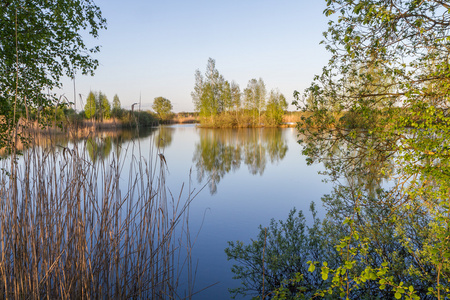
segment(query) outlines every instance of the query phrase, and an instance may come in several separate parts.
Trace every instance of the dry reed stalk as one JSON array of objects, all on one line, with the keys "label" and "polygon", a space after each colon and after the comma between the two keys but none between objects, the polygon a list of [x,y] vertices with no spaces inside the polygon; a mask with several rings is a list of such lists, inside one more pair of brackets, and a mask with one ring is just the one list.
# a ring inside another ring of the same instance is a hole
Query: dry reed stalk
[{"label": "dry reed stalk", "polygon": [[[86,143],[75,143],[70,149],[40,148],[38,144],[26,151],[22,158],[10,160],[11,171],[7,173],[6,160],[2,161],[4,167],[0,173],[0,294],[5,299],[96,299],[100,298],[111,299],[143,298],[162,299],[181,298],[179,287],[182,270],[192,270],[190,258],[186,257],[179,266],[176,257],[190,254],[190,249],[184,250],[186,246],[191,247],[188,229],[188,207],[193,198],[191,192],[186,201],[181,201],[181,195],[176,201],[168,194],[165,184],[165,166],[163,160],[157,165],[158,153],[150,153],[148,160],[143,159],[138,144],[134,144],[139,154],[132,158],[127,187],[122,185],[123,179],[120,175],[124,168],[124,161],[116,156],[109,160],[99,160],[95,163],[90,162],[86,149]],[[192,287],[188,287],[186,298],[190,298],[193,293]]]}]

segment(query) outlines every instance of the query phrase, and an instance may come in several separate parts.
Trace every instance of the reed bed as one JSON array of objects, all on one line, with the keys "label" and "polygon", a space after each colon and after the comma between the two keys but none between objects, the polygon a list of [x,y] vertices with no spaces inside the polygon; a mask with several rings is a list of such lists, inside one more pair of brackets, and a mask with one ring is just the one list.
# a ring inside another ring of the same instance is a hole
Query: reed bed
[{"label": "reed bed", "polygon": [[[86,142],[71,143],[70,147],[30,148],[21,157],[1,160],[0,177],[0,298],[7,299],[178,299],[190,298],[193,293],[192,261],[189,254],[191,250],[188,222],[189,205],[194,195],[189,191],[185,199],[172,197],[165,184],[166,161],[163,155],[156,150],[145,159],[141,156],[138,144],[134,144],[135,149],[130,150],[131,159],[123,160],[114,155],[110,159],[91,162],[86,152]],[[126,174],[122,174],[125,169],[130,171]]]}]

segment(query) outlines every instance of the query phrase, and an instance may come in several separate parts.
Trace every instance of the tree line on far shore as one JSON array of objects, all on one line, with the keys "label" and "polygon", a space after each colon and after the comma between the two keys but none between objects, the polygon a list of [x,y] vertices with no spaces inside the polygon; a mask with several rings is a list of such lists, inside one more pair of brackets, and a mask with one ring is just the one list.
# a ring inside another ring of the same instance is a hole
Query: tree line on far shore
[{"label": "tree line on far shore", "polygon": [[[111,118],[122,119],[122,121],[127,113],[127,111],[121,108],[121,103],[117,93],[113,98],[112,107],[106,96],[101,92],[95,93],[91,91],[88,96],[84,109],[84,116],[88,119],[94,118],[100,121],[107,120]],[[155,112],[145,111],[153,116],[152,117],[160,122],[164,122],[170,120],[173,116],[171,101],[163,97],[155,97],[152,107]],[[134,103],[131,108],[131,112],[134,112]]]},{"label": "tree line on far shore", "polygon": [[267,93],[266,86],[262,78],[249,80],[247,87],[241,92],[239,85],[234,81],[230,82],[223,77],[216,68],[214,59],[209,58],[204,77],[198,69],[195,74],[195,83],[194,90],[191,94],[195,108],[199,114],[202,125],[214,127],[248,127],[271,126],[281,125],[283,121],[283,116],[288,106],[285,96],[276,89],[271,90],[269,94]]},{"label": "tree line on far shore", "polygon": [[83,110],[77,112],[72,106],[70,102],[59,103],[55,106],[47,108],[42,117],[52,120],[53,124],[59,127],[74,127],[95,125],[97,127],[109,127],[113,125],[116,127],[121,127],[152,126],[160,123],[157,117],[152,111],[145,111],[135,110],[133,105],[130,110],[122,108],[120,100],[117,94],[113,97],[112,105],[109,101],[106,95],[101,92],[90,91],[87,97]]},{"label": "tree line on far shore", "polygon": [[117,94],[114,95],[112,103],[110,103],[106,95],[101,92],[90,91],[86,99],[86,103],[81,111],[77,112],[71,107],[71,103],[66,102],[60,103],[53,107],[49,107],[33,115],[35,120],[46,121],[48,125],[52,124],[61,127],[87,125],[97,124],[98,127],[109,127],[112,123],[116,127],[133,127],[140,126],[147,127],[170,122],[176,116],[172,111],[173,106],[169,100],[163,97],[156,97],[153,102],[152,107],[153,111],[149,110],[143,111],[135,108],[136,103],[132,105],[130,110],[122,108],[120,100]]}]

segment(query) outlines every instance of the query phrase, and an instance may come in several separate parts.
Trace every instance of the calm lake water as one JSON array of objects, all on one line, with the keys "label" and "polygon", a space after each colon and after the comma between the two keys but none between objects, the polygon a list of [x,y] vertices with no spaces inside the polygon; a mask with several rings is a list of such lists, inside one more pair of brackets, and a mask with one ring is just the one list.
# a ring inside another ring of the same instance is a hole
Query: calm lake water
[{"label": "calm lake water", "polygon": [[[227,259],[224,249],[228,246],[227,242],[239,240],[248,243],[258,234],[258,225],[268,226],[271,219],[282,220],[286,219],[290,210],[294,207],[305,212],[306,220],[310,223],[312,219],[308,211],[312,201],[315,202],[319,217],[323,217],[325,213],[321,205],[321,196],[330,192],[331,186],[321,182],[324,178],[317,173],[324,168],[320,165],[307,166],[297,139],[297,132],[295,128],[227,129],[209,129],[199,128],[194,125],[175,125],[141,131],[137,140],[132,138],[132,133],[103,133],[92,143],[86,143],[86,148],[92,161],[96,161],[103,157],[107,159],[114,153],[124,161],[121,175],[125,183],[130,170],[126,160],[155,157],[158,145],[167,163],[167,171],[166,184],[174,198],[178,199],[184,183],[184,189],[180,196],[183,201],[188,198],[189,190],[199,192],[190,206],[189,221],[191,240],[194,245],[192,257],[197,266],[194,290],[199,291],[206,287],[211,286],[196,295],[193,299],[230,299],[228,288],[239,286],[240,282],[232,278],[231,268],[234,262]],[[70,147],[70,141],[59,141],[61,145]]]},{"label": "calm lake water", "polygon": [[322,182],[323,177],[317,174],[323,168],[319,165],[307,166],[297,139],[297,132],[295,128],[229,129],[210,129],[198,128],[193,125],[160,127],[150,136],[141,140],[141,145],[150,145],[160,140],[169,171],[167,183],[174,195],[178,195],[183,183],[197,189],[204,187],[192,203],[190,211],[190,229],[193,236],[198,232],[193,251],[193,259],[198,261],[198,269],[196,277],[195,288],[199,290],[217,282],[217,284],[198,294],[194,299],[230,299],[228,288],[239,285],[238,281],[232,279],[231,267],[234,261],[228,261],[224,252],[228,241],[240,240],[247,243],[258,234],[258,225],[268,226],[271,218],[278,220],[287,218],[289,211],[294,207],[305,212],[307,220],[312,220],[308,212],[311,201],[316,202],[320,217],[324,215],[320,199],[322,195],[330,192],[331,186]]}]

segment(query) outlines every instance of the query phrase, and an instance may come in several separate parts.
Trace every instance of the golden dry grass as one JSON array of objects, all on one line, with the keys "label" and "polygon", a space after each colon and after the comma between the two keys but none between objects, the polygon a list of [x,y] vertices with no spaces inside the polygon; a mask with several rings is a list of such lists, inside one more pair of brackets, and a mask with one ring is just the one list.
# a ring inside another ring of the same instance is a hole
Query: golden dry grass
[{"label": "golden dry grass", "polygon": [[[2,160],[0,176],[0,294],[5,299],[165,299],[182,298],[178,286],[182,281],[192,282],[187,208],[192,198],[191,193],[186,200],[172,198],[165,187],[165,163],[157,153],[149,153],[148,160],[133,156],[129,174],[122,174],[125,162],[116,157],[93,164],[86,153],[86,142],[78,142],[70,148],[40,148],[36,145],[25,152],[23,158]],[[186,284],[182,294],[189,298],[193,293],[190,284]]]}]

